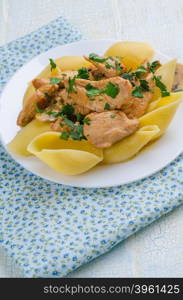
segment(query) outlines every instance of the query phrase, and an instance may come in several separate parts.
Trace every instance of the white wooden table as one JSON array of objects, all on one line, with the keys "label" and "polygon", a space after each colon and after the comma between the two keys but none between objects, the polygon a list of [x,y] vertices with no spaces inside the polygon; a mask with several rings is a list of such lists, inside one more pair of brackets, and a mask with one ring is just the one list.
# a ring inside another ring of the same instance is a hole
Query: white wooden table
[{"label": "white wooden table", "polygon": [[[0,43],[1,45],[28,33],[55,18],[61,15],[63,15],[80,29],[83,34],[86,38],[111,38],[146,41],[150,42],[154,47],[170,56],[175,57],[183,61],[183,40],[182,36],[183,20],[183,0],[177,0],[99,0],[25,0],[0,0]],[[108,253],[100,257],[94,261],[82,267],[68,276],[73,277],[183,277],[183,205],[155,223],[121,243]],[[21,276],[21,272],[6,255],[2,249],[0,249],[0,277],[14,277]]]}]

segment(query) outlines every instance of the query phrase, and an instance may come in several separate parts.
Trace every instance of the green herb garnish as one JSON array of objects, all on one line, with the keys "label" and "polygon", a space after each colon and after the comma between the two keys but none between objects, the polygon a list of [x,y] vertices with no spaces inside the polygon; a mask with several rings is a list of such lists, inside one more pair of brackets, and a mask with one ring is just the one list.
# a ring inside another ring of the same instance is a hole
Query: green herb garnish
[{"label": "green herb garnish", "polygon": [[83,115],[79,113],[76,113],[76,118],[78,122],[81,122],[83,119]]},{"label": "green herb garnish", "polygon": [[118,86],[113,84],[112,82],[109,82],[104,90],[101,90],[101,93],[104,93],[113,98],[115,98],[118,94],[120,90]]},{"label": "green herb garnish", "polygon": [[59,84],[61,81],[61,79],[59,78],[50,78],[50,83],[53,84]]},{"label": "green herb garnish", "polygon": [[149,88],[148,81],[146,80],[140,80],[140,85],[143,91],[149,91],[150,89]]},{"label": "green herb garnish", "polygon": [[160,89],[161,93],[162,98],[163,97],[171,95],[170,94],[167,90],[166,86],[165,85],[161,80],[161,76],[155,76],[154,74],[153,78],[157,87]]},{"label": "green herb garnish", "polygon": [[143,96],[143,92],[146,92],[150,90],[149,87],[148,82],[145,80],[139,80],[140,84],[139,86],[136,86],[132,92],[132,96],[140,98],[141,98],[145,97]]},{"label": "green herb garnish", "polygon": [[88,97],[93,97],[97,96],[101,94],[101,90],[99,90],[99,89],[95,87],[90,84],[89,84],[85,86],[85,88],[87,91],[87,93],[86,93]]},{"label": "green herb garnish", "polygon": [[93,61],[101,63],[105,62],[108,58],[103,58],[98,55],[94,53],[90,53],[92,54],[89,54],[89,59]]},{"label": "green herb garnish", "polygon": [[134,74],[135,73],[125,72],[120,76],[123,78],[127,80],[132,81],[134,78]]},{"label": "green herb garnish", "polygon": [[110,104],[106,103],[105,102],[104,109],[105,110],[110,110],[111,109]]},{"label": "green herb garnish", "polygon": [[69,82],[69,87],[67,89],[68,94],[69,93],[73,92],[77,92],[75,87],[74,87],[76,76],[75,76],[72,78],[69,77],[68,84]]},{"label": "green herb garnish", "polygon": [[[83,125],[75,125],[72,121],[67,118],[63,118],[64,123],[71,129],[68,133],[67,131],[66,138],[68,139],[69,137],[75,140],[80,140],[85,139],[83,132]],[[62,135],[59,137],[62,138]],[[65,139],[65,134],[64,137]]]},{"label": "green herb garnish", "polygon": [[83,125],[77,125],[76,127],[76,124],[74,130],[70,132],[70,137],[75,140],[80,140],[85,139],[83,132]]},{"label": "green herb garnish", "polygon": [[71,105],[68,104],[66,105],[62,108],[62,113],[63,115],[72,116],[70,115],[74,114],[74,107]]},{"label": "green herb garnish", "polygon": [[50,61],[51,71],[57,67],[57,66],[53,59],[51,58],[48,60]]},{"label": "green herb garnish", "polygon": [[43,109],[39,108],[37,104],[35,104],[35,108],[37,113],[44,113],[46,111]]},{"label": "green herb garnish", "polygon": [[143,98],[143,94],[142,91],[143,91],[141,86],[136,86],[134,90],[132,92],[132,96],[140,98]]},{"label": "green herb garnish", "polygon": [[87,117],[88,118],[83,119],[83,123],[89,125],[90,125],[91,119]]},{"label": "green herb garnish", "polygon": [[69,136],[70,136],[69,132],[62,132],[60,136],[61,139],[68,140]]},{"label": "green herb garnish", "polygon": [[151,63],[147,63],[147,67],[149,72],[154,73],[155,73],[155,72],[157,69],[157,67],[158,69],[161,65],[159,61],[155,61]]},{"label": "green herb garnish", "polygon": [[111,118],[115,118],[117,116],[115,114],[111,114],[110,116]]},{"label": "green herb garnish", "polygon": [[63,119],[65,124],[71,128],[74,129],[75,125],[72,121],[65,117]]},{"label": "green herb garnish", "polygon": [[134,76],[137,78],[141,78],[142,75],[145,75],[143,74],[147,72],[147,71],[145,67],[143,66],[139,66],[134,73]]},{"label": "green herb garnish", "polygon": [[58,118],[58,117],[62,116],[62,112],[48,111],[45,113],[54,117],[54,118]]},{"label": "green herb garnish", "polygon": [[89,79],[89,73],[87,68],[84,67],[80,69],[79,68],[77,78],[88,79]]}]

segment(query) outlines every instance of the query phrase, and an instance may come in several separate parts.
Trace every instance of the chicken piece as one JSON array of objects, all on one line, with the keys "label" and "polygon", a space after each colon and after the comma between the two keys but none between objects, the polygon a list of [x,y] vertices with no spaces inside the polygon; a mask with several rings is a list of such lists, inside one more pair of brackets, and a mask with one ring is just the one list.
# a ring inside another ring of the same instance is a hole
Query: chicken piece
[{"label": "chicken piece", "polygon": [[52,115],[45,113],[37,113],[35,117],[38,121],[43,122],[48,122],[46,121],[53,122],[57,119],[57,118]]},{"label": "chicken piece", "polygon": [[62,108],[63,108],[63,104],[59,101],[56,101],[56,103],[54,102],[55,103],[50,105],[44,110],[45,111],[41,113],[37,113],[35,117],[38,120],[42,122],[51,121],[49,122],[54,122],[58,117],[57,113],[61,112]]},{"label": "chicken piece", "polygon": [[32,80],[32,83],[36,90],[37,89],[38,89],[42,86],[50,84],[50,80],[45,78],[36,78]]},{"label": "chicken piece", "polygon": [[58,89],[58,85],[52,85],[48,84],[50,85],[44,85],[39,88],[29,99],[26,103],[19,115],[17,119],[17,125],[21,126],[25,126],[26,125],[35,117],[36,113],[36,106],[38,106],[40,108],[46,108],[49,104],[50,100],[48,96],[52,96]]},{"label": "chicken piece", "polygon": [[53,123],[50,125],[51,129],[51,130],[59,132],[69,132],[71,129],[69,126],[65,125],[63,120],[61,118],[57,118],[57,120]]},{"label": "chicken piece", "polygon": [[146,92],[143,94],[144,96],[143,98],[133,97],[130,100],[129,98],[129,102],[124,104],[121,108],[124,113],[126,114],[129,119],[133,119],[138,118],[144,115],[147,109],[149,104],[152,97],[152,92]]},{"label": "chicken piece", "polygon": [[113,144],[117,142],[130,135],[137,130],[139,123],[138,119],[129,120],[123,112],[114,110],[112,111],[108,111],[100,113],[92,113],[86,116],[89,121],[89,124],[84,123],[84,134],[91,144],[95,145],[98,148],[108,148]]},{"label": "chicken piece", "polygon": [[[81,79],[76,79],[74,83],[74,90],[68,93],[69,84],[68,80],[64,80],[64,84],[66,88],[66,90],[61,91],[62,97],[64,102],[75,106],[75,111],[85,115],[92,111],[101,112],[106,109],[110,109],[112,110],[116,109],[120,109],[123,103],[126,103],[131,96],[132,86],[130,82],[120,77],[111,77],[113,78],[96,81],[92,81]],[[92,88],[94,93],[92,97],[89,91],[90,88]]]},{"label": "chicken piece", "polygon": [[56,78],[54,77],[61,79],[61,83],[60,81],[59,86],[61,87],[65,86],[63,84],[63,79],[65,78],[69,79],[67,78],[72,78],[78,74],[78,72],[76,71],[66,71],[56,76],[53,76],[49,78],[36,78],[32,80],[32,82],[33,86],[37,89],[41,88],[42,86],[50,84],[50,79],[52,78]]},{"label": "chicken piece", "polygon": [[[53,131],[62,132],[71,132],[73,130],[71,126],[70,128],[67,124],[65,124],[64,120],[60,117],[61,118],[57,118],[57,119],[54,123],[53,122],[50,126]],[[74,122],[76,123],[72,123],[77,126],[81,124],[78,122]]]},{"label": "chicken piece", "polygon": [[90,57],[90,56],[88,57],[84,56],[84,58],[95,66],[101,74],[108,78],[119,76],[121,74],[126,71],[126,67],[122,64],[118,58],[114,57],[101,57],[101,59],[105,59],[105,61],[103,62],[97,62]]},{"label": "chicken piece", "polygon": [[153,75],[152,74],[148,74],[144,79],[148,82],[149,87],[149,91],[143,92],[143,98],[133,97],[133,96],[126,102],[121,106],[122,111],[126,114],[128,118],[132,119],[139,118],[144,115],[153,96],[152,89],[154,86],[154,80],[152,79]]},{"label": "chicken piece", "polygon": [[172,91],[176,91],[183,90],[183,65],[181,64],[177,64],[176,67],[174,80],[173,84]]}]

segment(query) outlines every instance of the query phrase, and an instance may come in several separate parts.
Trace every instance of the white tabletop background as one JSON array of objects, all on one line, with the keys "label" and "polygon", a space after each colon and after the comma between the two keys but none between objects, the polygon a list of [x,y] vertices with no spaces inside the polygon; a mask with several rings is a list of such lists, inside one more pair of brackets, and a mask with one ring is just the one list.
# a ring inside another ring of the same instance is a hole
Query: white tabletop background
[{"label": "white tabletop background", "polygon": [[[85,38],[113,38],[131,40],[148,41],[157,49],[171,57],[175,57],[183,62],[183,0],[69,0],[0,0],[0,45],[20,37],[30,32],[47,23],[53,19],[62,15],[79,28]],[[183,205],[143,230],[135,234],[121,243],[108,253],[100,257],[70,274],[69,277],[183,277]],[[0,251],[0,277],[22,277],[21,272],[18,268],[4,252],[1,248]]]}]

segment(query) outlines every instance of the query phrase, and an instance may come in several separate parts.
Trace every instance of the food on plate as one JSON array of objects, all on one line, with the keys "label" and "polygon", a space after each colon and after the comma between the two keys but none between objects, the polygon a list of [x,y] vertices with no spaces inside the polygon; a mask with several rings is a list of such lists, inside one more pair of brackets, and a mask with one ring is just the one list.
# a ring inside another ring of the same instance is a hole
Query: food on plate
[{"label": "food on plate", "polygon": [[80,141],[71,139],[67,141],[60,139],[60,133],[56,132],[45,132],[35,137],[28,146],[28,151],[36,156],[52,168],[66,175],[77,175],[85,172],[93,167],[103,160],[103,153],[102,149],[98,149],[91,144],[86,140],[82,140]]},{"label": "food on plate", "polygon": [[180,89],[179,73],[183,73],[182,65],[176,63],[176,59],[163,64],[157,60],[152,60],[154,51],[149,44],[140,42],[119,42],[112,45],[102,56],[92,52],[86,56],[65,56],[54,60],[50,58],[50,64],[29,84],[24,96],[22,109],[17,118],[17,125],[22,127],[15,137],[8,145],[9,150],[14,153],[25,156],[34,155],[53,169],[66,175],[78,175],[89,170],[100,163],[109,164],[122,162],[133,157],[150,142],[160,137],[166,130],[183,98],[183,93]]}]

